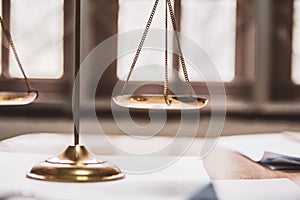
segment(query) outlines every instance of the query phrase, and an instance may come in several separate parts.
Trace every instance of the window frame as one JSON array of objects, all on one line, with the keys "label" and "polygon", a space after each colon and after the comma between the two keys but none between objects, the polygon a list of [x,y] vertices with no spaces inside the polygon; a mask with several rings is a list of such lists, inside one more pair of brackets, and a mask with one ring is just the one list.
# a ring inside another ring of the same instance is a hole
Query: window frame
[{"label": "window frame", "polygon": [[[251,105],[245,106],[237,105],[241,107],[237,111],[244,112],[250,108],[250,112],[264,112],[264,108],[268,109],[272,102],[287,102],[287,100],[296,100],[300,93],[300,85],[295,85],[291,79],[291,64],[293,5],[294,0],[273,1],[249,0],[237,0],[236,37],[236,63],[235,78],[233,82],[224,83],[228,101],[228,111],[236,111],[230,106],[231,102],[235,103],[237,100]],[[87,30],[82,31],[81,37],[82,41],[81,60],[82,62],[91,50],[103,41],[112,36],[118,33],[118,15],[119,5],[118,0],[113,1],[109,0],[96,0],[92,1],[82,1],[82,23],[88,24]],[[71,100],[73,82],[74,66],[74,54],[75,6],[72,0],[65,0],[65,5],[64,32],[69,34],[64,36],[64,78],[56,80],[35,79],[31,80],[33,86],[40,90],[42,95],[47,93],[56,94],[64,98],[63,101],[69,104]],[[116,72],[117,68],[117,63],[115,60],[105,72],[100,81],[96,96],[96,106],[98,110],[106,110],[110,108],[111,97],[114,86],[118,81]],[[0,76],[0,90],[8,89],[10,87],[16,87],[25,84],[19,79],[15,79],[7,80]],[[288,31],[289,41],[283,41],[275,34],[278,27],[284,27]],[[152,93],[162,92],[162,88],[154,83],[141,88],[141,91],[154,92]],[[178,22],[180,21],[181,7],[181,0],[175,0],[175,12]],[[205,83],[191,82],[197,92],[205,92],[206,88]],[[6,23],[9,23],[9,8],[8,3],[3,3],[3,16]],[[271,46],[263,47],[266,38],[272,44],[278,45],[276,49]],[[179,64],[178,59],[174,55],[173,60],[173,67],[178,70]],[[270,5],[270,11],[265,14],[261,4]],[[266,55],[259,55],[259,51],[262,47],[266,51]],[[141,85],[141,81],[132,81],[131,84],[136,85]],[[270,22],[270,26],[264,27],[264,22]],[[53,98],[45,102],[52,105]],[[288,12],[280,11],[283,5]],[[261,22],[264,15],[268,15],[268,18]],[[280,112],[279,107],[273,112]],[[280,56],[284,52],[284,58]],[[181,23],[178,23],[179,30]],[[40,102],[46,100],[42,98]],[[108,23],[110,26],[104,25]]]},{"label": "window frame", "polygon": [[276,48],[272,48],[271,52],[272,56],[271,62],[273,67],[272,70],[271,83],[273,87],[271,89],[271,99],[274,99],[275,101],[290,100],[297,100],[300,96],[300,85],[297,85],[293,82],[291,77],[292,73],[292,52],[293,40],[294,8],[294,4],[295,0],[288,0],[284,1],[278,1],[277,4],[273,4],[273,9],[272,16],[274,19],[274,24],[272,27],[272,31],[275,33],[284,30],[288,37],[283,39],[279,34],[272,34],[272,41],[276,46]]},{"label": "window frame", "polygon": [[[89,52],[97,45],[106,39],[118,33],[118,15],[119,5],[117,0],[113,1],[109,0],[96,1],[82,2],[82,13],[84,12],[86,16],[82,19],[82,23],[87,23],[90,25],[86,31],[82,31],[82,51],[81,60],[83,60]],[[41,93],[42,98],[44,93],[54,93],[63,96],[70,96],[72,92],[73,79],[74,75],[74,32],[75,28],[74,15],[74,2],[71,0],[65,0],[64,11],[64,74],[62,78],[58,79],[30,79],[33,86]],[[243,67],[247,65],[252,68],[244,59],[249,54],[254,53],[246,47],[249,42],[245,36],[252,24],[245,22],[242,29],[237,28],[236,39],[236,62],[235,79],[231,82],[224,83],[227,95],[243,97],[247,97],[249,89],[251,90],[251,81]],[[99,84],[105,83],[105,87],[98,88],[96,96],[99,98],[110,98],[114,87],[118,80],[116,73],[117,67],[117,62],[113,62],[102,77]],[[15,88],[26,87],[22,79],[13,78],[9,79],[2,76],[0,78],[0,90],[6,90],[10,87]],[[249,8],[243,4],[248,1],[237,0],[237,25],[242,20],[250,18],[252,21],[254,16],[245,15],[244,9]],[[10,1],[3,1],[3,18],[9,28],[10,16]],[[181,15],[181,0],[174,0],[174,7],[178,25],[179,32],[181,25],[180,21]],[[191,82],[197,93],[207,93],[207,88],[205,83],[195,82]],[[141,88],[141,91],[145,89],[154,93],[160,93],[162,88],[155,83],[150,84],[145,87]],[[179,61],[178,56],[173,56],[173,66],[175,70],[179,70]],[[7,59],[8,51],[2,50],[2,60]],[[111,26],[103,30],[98,27],[103,27],[104,23],[108,23],[109,19]],[[141,85],[142,81],[131,81],[131,85]],[[8,68],[8,64],[3,64],[3,72]],[[86,41],[85,38],[93,38],[89,41]],[[98,12],[94,11],[94,7],[98,9]],[[244,49],[242,52],[238,49]],[[67,36],[65,33],[69,33]]]}]

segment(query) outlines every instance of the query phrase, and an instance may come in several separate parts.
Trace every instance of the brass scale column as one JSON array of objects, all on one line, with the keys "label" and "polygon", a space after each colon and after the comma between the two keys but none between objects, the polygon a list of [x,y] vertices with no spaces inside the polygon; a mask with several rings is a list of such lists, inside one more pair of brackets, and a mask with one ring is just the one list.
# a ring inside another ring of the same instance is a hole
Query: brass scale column
[{"label": "brass scale column", "polygon": [[[75,112],[74,117],[74,145],[67,147],[67,149],[57,156],[35,165],[29,173],[27,173],[27,177],[40,180],[63,182],[91,182],[108,181],[120,179],[124,178],[125,176],[120,170],[120,169],[106,161],[98,159],[88,151],[86,147],[80,145],[79,140],[79,126],[80,122],[79,109],[80,99],[79,81],[75,84],[74,103],[74,108]],[[76,0],[75,9],[75,20],[76,18],[75,27],[75,77],[79,76],[80,60],[80,30],[81,0]],[[79,77],[76,78],[79,80]]]}]

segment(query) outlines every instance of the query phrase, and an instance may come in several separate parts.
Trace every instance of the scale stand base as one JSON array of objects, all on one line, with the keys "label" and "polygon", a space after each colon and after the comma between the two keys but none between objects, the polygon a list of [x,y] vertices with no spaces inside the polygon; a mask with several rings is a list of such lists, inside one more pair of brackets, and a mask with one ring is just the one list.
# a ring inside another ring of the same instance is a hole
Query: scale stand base
[{"label": "scale stand base", "polygon": [[111,164],[106,161],[100,160],[93,156],[84,146],[78,145],[70,146],[63,152],[56,157],[47,160],[43,162],[37,164],[27,173],[27,177],[33,179],[58,182],[95,182],[110,181],[114,180],[123,179],[125,176],[118,167]]}]

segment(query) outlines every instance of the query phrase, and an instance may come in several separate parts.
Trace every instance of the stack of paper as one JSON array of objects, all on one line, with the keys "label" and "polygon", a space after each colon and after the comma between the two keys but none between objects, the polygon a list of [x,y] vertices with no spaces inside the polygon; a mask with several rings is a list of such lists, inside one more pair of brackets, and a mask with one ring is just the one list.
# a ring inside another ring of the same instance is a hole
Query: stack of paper
[{"label": "stack of paper", "polygon": [[267,166],[272,169],[300,169],[300,142],[290,133],[277,133],[275,134],[263,134],[249,135],[233,136],[229,136],[221,138],[220,143],[224,146],[238,152],[243,155],[254,161],[262,164]]}]

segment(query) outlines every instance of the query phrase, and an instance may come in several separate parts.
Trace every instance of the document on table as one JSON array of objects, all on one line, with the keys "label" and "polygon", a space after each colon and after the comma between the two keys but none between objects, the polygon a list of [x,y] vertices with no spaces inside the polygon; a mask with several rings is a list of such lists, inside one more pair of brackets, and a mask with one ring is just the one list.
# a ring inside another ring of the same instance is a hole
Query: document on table
[{"label": "document on table", "polygon": [[270,179],[248,180],[221,180],[213,181],[211,184],[204,188],[202,188],[193,195],[191,197],[189,200],[197,200],[201,199],[210,200],[246,200],[267,200],[265,199],[280,200],[284,199],[287,200],[300,200],[300,187],[290,180],[282,178],[283,179]]},{"label": "document on table", "polygon": [[[137,175],[131,174],[126,174],[126,178],[118,181],[94,183],[62,183],[39,181],[26,178],[25,175],[31,168],[35,164],[48,158],[49,156],[33,154],[15,153],[0,153],[0,161],[1,165],[0,176],[0,199],[5,199],[11,196],[21,196],[41,200],[81,200],[114,199],[139,199],[150,199],[176,200],[187,199],[195,191],[200,188],[209,183],[209,179],[202,162],[198,157],[184,157],[179,159],[168,167],[162,169],[154,173],[149,173]],[[137,159],[133,160],[130,157],[109,156],[101,158],[106,159],[116,164],[122,169],[126,167],[126,163],[140,163]],[[163,159],[163,157],[153,157],[152,159]]]},{"label": "document on table", "polygon": [[300,169],[300,142],[294,137],[296,133],[292,134],[293,133],[275,133],[273,134],[260,134],[250,135],[228,136],[222,137],[220,140],[220,144],[241,154],[256,162],[260,163],[272,169]]}]

